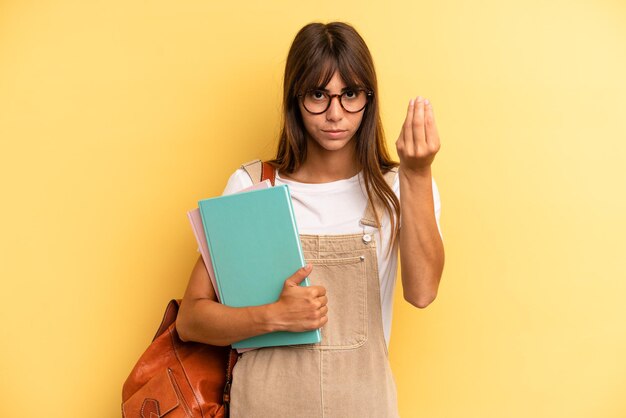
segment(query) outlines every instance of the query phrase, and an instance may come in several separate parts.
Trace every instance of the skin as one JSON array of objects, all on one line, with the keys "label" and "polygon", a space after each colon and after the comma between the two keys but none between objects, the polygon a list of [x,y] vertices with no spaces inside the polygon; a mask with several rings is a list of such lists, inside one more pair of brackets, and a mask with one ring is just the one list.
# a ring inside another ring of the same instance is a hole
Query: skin
[{"label": "skin", "polygon": [[[298,170],[287,177],[302,183],[323,183],[350,178],[358,173],[359,168],[354,157],[355,151],[355,143],[353,139],[361,123],[364,112],[352,113],[344,111],[337,97],[332,100],[330,106],[324,114],[314,115],[306,111],[304,107],[300,102],[300,109],[304,125],[307,132],[307,157]],[[337,94],[342,92],[346,85],[336,72],[324,88],[331,94]],[[339,136],[332,135],[327,131],[343,130]],[[288,176],[281,172],[282,177]]]},{"label": "skin", "polygon": [[399,169],[402,222],[400,236],[400,258],[404,298],[416,307],[425,308],[435,299],[444,266],[444,252],[442,240],[439,234],[434,213],[431,166],[435,156],[440,148],[440,141],[434,117],[432,104],[421,97],[409,101],[407,114],[396,145],[400,161],[400,171]]},{"label": "skin", "polygon": [[[439,141],[431,106],[419,98],[410,102],[406,120],[396,144],[400,158],[400,177],[402,220],[400,240],[402,279],[405,297],[413,305],[423,308],[435,298],[443,266],[443,248],[436,224],[432,194],[431,164],[439,148]],[[327,322],[328,302],[325,289],[320,286],[300,287],[299,283],[312,272],[312,266],[308,265],[287,279],[278,300],[273,303],[256,307],[234,308],[219,304],[206,269],[200,257],[197,261],[191,275],[177,319],[177,329],[181,339],[217,345],[229,345],[239,340],[274,331],[305,331],[319,328]],[[298,170],[288,176],[282,172],[280,176],[307,183],[324,183],[352,177],[358,173],[359,167],[354,157],[355,149],[354,135],[362,122],[363,112],[349,113],[343,110],[338,99],[334,97],[328,110],[321,115],[311,115],[300,105],[308,142],[307,157]],[[325,88],[331,94],[341,93],[346,85],[336,73]]]}]

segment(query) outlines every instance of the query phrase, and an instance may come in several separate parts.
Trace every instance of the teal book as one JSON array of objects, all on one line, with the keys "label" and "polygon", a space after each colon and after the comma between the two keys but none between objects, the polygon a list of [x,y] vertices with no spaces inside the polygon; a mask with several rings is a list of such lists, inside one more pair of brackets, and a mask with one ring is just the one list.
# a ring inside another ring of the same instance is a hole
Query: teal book
[{"label": "teal book", "polygon": [[[305,264],[289,191],[287,185],[273,187],[203,200],[199,201],[199,208],[213,266],[221,303],[234,307],[257,306],[277,301],[282,290],[284,281]],[[276,332],[257,336],[232,344],[235,349],[316,343],[320,342],[321,338],[319,329],[305,332]],[[302,285],[308,286],[310,282],[306,278]]]}]

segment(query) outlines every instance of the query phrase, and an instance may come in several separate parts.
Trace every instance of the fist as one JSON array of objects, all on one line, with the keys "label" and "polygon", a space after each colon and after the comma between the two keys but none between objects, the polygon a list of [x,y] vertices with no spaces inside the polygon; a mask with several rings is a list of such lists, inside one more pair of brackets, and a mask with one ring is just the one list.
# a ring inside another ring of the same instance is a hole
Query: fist
[{"label": "fist", "polygon": [[320,328],[328,321],[327,315],[328,309],[327,305],[328,301],[325,288],[321,286],[313,286],[303,287],[299,285],[309,275],[312,270],[312,266],[308,265],[299,270],[286,280],[278,300],[276,303],[277,319],[280,329],[285,331],[298,332],[307,331]]}]

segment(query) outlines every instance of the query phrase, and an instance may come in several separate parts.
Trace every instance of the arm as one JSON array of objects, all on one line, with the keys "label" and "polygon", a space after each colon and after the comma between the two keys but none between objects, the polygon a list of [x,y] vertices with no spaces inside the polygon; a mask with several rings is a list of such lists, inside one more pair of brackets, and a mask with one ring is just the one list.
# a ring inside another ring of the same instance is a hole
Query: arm
[{"label": "arm", "polygon": [[185,341],[194,341],[223,346],[254,336],[276,331],[287,331],[300,332],[319,328],[327,322],[327,299],[324,288],[319,286],[302,287],[298,285],[311,273],[312,266],[304,267],[287,279],[277,302],[261,306],[238,308],[229,307],[218,302],[207,271],[200,256],[192,272],[177,318],[176,327],[181,339]]},{"label": "arm", "polygon": [[400,159],[400,168],[399,172],[402,222],[400,233],[400,258],[404,296],[407,301],[419,308],[426,308],[436,297],[444,263],[444,249],[435,218],[432,185],[431,164],[440,147],[440,142],[435,123],[431,104],[419,97],[415,100],[411,100],[402,130],[396,145]]}]

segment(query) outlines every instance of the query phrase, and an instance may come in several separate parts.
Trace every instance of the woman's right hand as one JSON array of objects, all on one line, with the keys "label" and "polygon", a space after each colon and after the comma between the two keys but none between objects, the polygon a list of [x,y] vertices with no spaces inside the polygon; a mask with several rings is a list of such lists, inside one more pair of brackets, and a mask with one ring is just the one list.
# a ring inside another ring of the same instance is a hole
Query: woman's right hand
[{"label": "woman's right hand", "polygon": [[275,331],[291,331],[296,332],[307,331],[319,328],[327,322],[327,300],[325,288],[319,286],[302,287],[298,285],[312,272],[312,267],[308,266],[299,270],[286,280],[277,302],[258,306],[235,308],[218,303],[210,278],[201,257],[199,257],[190,278],[177,318],[176,325],[180,338],[184,341],[193,341],[216,345],[229,345],[237,341]]},{"label": "woman's right hand", "polygon": [[280,295],[278,301],[269,306],[270,312],[270,316],[277,330],[285,331],[298,332],[308,331],[320,328],[328,321],[327,313],[328,313],[326,290],[323,286],[300,286],[300,284],[312,272],[312,267],[310,264],[300,269],[285,281]]}]

